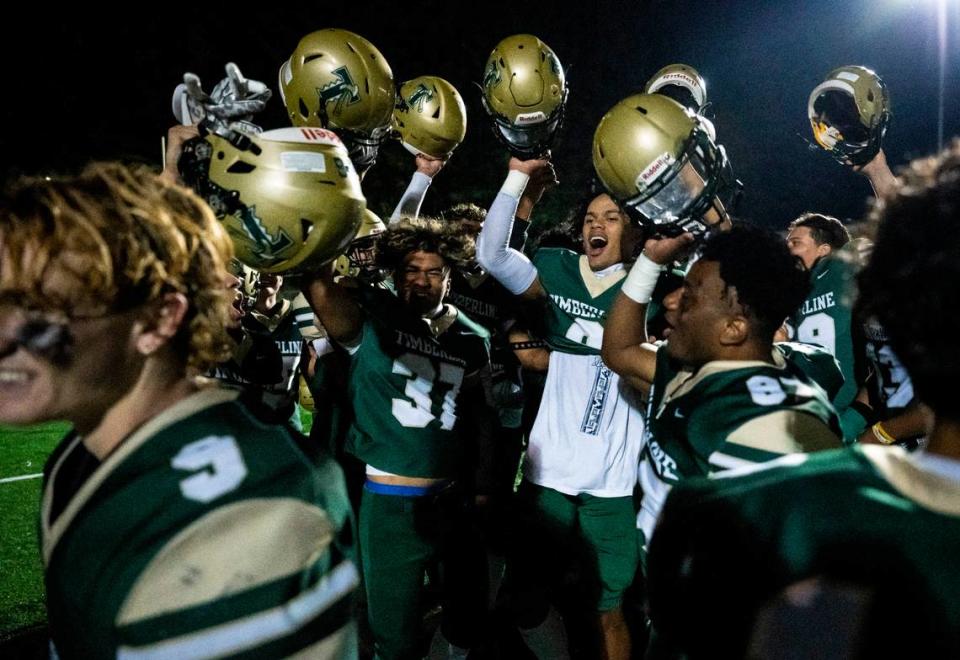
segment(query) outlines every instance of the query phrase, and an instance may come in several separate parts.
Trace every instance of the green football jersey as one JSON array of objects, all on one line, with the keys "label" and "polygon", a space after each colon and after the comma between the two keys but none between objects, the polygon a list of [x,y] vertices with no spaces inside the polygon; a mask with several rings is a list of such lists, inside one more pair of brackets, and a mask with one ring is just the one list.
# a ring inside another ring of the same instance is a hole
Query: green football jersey
[{"label": "green football jersey", "polygon": [[[390,291],[371,289],[364,293],[363,307],[367,315],[359,345],[352,353],[349,392],[354,412],[354,420],[347,439],[347,450],[374,469],[409,477],[443,478],[457,475],[465,446],[454,432],[464,379],[489,366],[489,333],[458,310],[451,327],[435,337],[423,319],[416,316]],[[481,396],[476,388],[468,395]]]},{"label": "green football jersey", "polygon": [[601,277],[591,271],[584,256],[563,248],[545,248],[537,251],[533,260],[538,272],[541,284],[549,296],[543,320],[544,339],[553,350],[575,354],[598,355],[602,347],[603,328],[608,311],[612,305],[626,275],[626,271],[622,267]]},{"label": "green football jersey", "polygon": [[71,433],[52,454],[45,469],[41,530],[49,621],[54,645],[62,658],[233,657],[278,657],[324,649],[333,657],[356,657],[356,644],[351,597],[360,579],[351,558],[352,521],[340,467],[328,459],[309,459],[285,427],[262,424],[230,389],[210,388],[188,397],[140,427],[100,464],[83,446],[82,439]]},{"label": "green football jersey", "polygon": [[501,425],[506,428],[519,428],[523,405],[522,379],[520,364],[509,344],[507,329],[512,326],[518,315],[518,298],[505,289],[495,278],[486,274],[479,278],[455,272],[451,276],[451,287],[446,300],[453,304],[459,310],[467,313],[471,319],[482,326],[490,333],[491,351],[491,403],[499,417]]},{"label": "green football jersey", "polygon": [[736,361],[707,363],[695,371],[680,368],[668,357],[665,345],[658,351],[655,376],[648,398],[643,456],[640,467],[640,483],[644,493],[637,524],[648,537],[668,492],[673,485],[685,479],[771,460],[787,453],[815,451],[840,447],[839,422],[825,390],[805,372],[815,365],[817,373],[833,374],[832,383],[839,382],[835,360],[824,351],[808,347],[775,344],[772,356],[774,363]]},{"label": "green football jersey", "polygon": [[863,420],[847,419],[849,406],[854,400],[859,389],[857,376],[859,368],[852,323],[852,309],[856,294],[856,262],[844,252],[823,258],[815,265],[810,274],[811,290],[803,304],[788,320],[792,340],[823,347],[837,358],[844,380],[844,385],[831,401],[840,415],[846,441],[852,442],[863,428]]},{"label": "green football jersey", "polygon": [[897,414],[914,402],[914,392],[910,376],[894,352],[884,329],[874,318],[863,323],[866,361],[874,377],[868,381],[868,392],[870,396],[870,402],[879,419],[886,419]]},{"label": "green football jersey", "polygon": [[[684,482],[671,492],[651,543],[648,564],[651,614],[658,633],[680,644],[697,643],[708,657],[724,657],[718,638],[745,635],[754,611],[787,586],[815,576],[902,590],[912,602],[889,602],[904,623],[900,632],[909,644],[916,629],[908,622],[910,616],[941,618],[941,629],[955,646],[960,635],[960,568],[956,555],[960,544],[960,464],[941,457],[908,455],[898,448],[859,446],[834,451],[786,457],[757,468]],[[954,654],[905,656],[893,653],[881,657],[958,657]],[[926,639],[914,643],[947,641]],[[914,611],[919,604],[926,612]]]},{"label": "green football jersey", "polygon": [[275,315],[269,317],[257,312],[249,313],[242,318],[244,337],[241,346],[232,359],[213,368],[208,375],[230,386],[254,392],[263,406],[276,414],[270,418],[281,422],[293,416],[298,393],[297,382],[298,370],[303,349],[303,342],[294,311],[286,301],[282,301],[282,306]]}]

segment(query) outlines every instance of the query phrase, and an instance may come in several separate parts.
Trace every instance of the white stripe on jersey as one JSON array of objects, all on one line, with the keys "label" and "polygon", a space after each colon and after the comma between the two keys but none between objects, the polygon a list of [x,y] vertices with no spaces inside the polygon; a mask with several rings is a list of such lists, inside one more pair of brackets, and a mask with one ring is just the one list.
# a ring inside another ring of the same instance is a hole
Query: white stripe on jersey
[{"label": "white stripe on jersey", "polygon": [[117,660],[146,660],[212,658],[244,651],[293,633],[298,630],[355,588],[359,583],[359,576],[355,564],[345,560],[325,576],[312,588],[283,604],[264,611],[230,622],[145,646],[135,647],[123,646],[118,649]]},{"label": "white stripe on jersey", "polygon": [[743,468],[749,466],[754,466],[758,462],[749,460],[743,459],[719,452],[715,452],[709,456],[708,462],[712,465],[723,470],[737,468]]}]

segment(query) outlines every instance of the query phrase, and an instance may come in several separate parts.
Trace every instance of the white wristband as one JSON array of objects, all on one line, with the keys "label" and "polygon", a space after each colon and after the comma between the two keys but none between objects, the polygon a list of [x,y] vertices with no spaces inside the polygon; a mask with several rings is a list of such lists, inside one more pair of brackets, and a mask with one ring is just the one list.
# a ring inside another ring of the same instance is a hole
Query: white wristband
[{"label": "white wristband", "polygon": [[502,186],[500,191],[515,199],[519,200],[522,195],[529,180],[529,175],[518,170],[510,170]]},{"label": "white wristband", "polygon": [[624,294],[639,304],[648,304],[655,288],[661,272],[665,271],[665,266],[656,263],[641,253],[623,282],[621,290]]}]

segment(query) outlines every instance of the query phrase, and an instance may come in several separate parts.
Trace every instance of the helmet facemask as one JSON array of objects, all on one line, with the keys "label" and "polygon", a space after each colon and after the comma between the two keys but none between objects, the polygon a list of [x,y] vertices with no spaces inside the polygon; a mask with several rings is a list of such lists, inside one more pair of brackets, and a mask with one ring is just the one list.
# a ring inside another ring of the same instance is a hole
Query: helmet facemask
[{"label": "helmet facemask", "polygon": [[889,115],[884,114],[879,123],[871,129],[863,125],[860,120],[853,97],[839,90],[827,90],[816,98],[813,107],[814,114],[810,117],[815,141],[840,163],[861,166],[873,159],[880,150],[882,138],[886,131]]},{"label": "helmet facemask", "polygon": [[495,136],[504,144],[513,156],[523,159],[544,157],[549,151],[561,126],[568,93],[565,73],[555,53],[535,35],[519,34],[502,39],[491,53],[484,68],[481,99],[484,110],[490,119]]},{"label": "helmet facemask", "polygon": [[808,101],[808,115],[816,143],[842,164],[860,167],[868,163],[879,153],[890,118],[888,93],[882,80],[871,70],[858,66],[847,66],[832,71],[825,80],[812,91]]},{"label": "helmet facemask", "polygon": [[[730,220],[731,207],[736,203],[741,185],[733,176],[731,167],[723,149],[712,142],[705,130],[697,126],[684,146],[680,159],[667,158],[661,163],[669,168],[639,195],[624,202],[624,206],[646,226],[659,235],[674,237],[688,231],[699,239],[718,229]],[[644,188],[638,180],[638,188]]]},{"label": "helmet facemask", "polygon": [[566,99],[566,90],[563,100],[550,117],[530,123],[510,122],[506,117],[494,113],[489,107],[485,99],[482,99],[483,106],[492,119],[492,128],[496,137],[510,151],[511,155],[524,160],[536,158],[544,156],[552,147],[563,121]]},{"label": "helmet facemask", "polygon": [[698,102],[693,93],[689,88],[681,85],[671,84],[667,84],[657,89],[655,93],[665,96],[674,100],[683,106],[697,113],[702,109],[702,105]]},{"label": "helmet facemask", "polygon": [[349,157],[360,177],[374,165],[379,154],[379,149],[389,134],[388,126],[369,135],[342,129],[333,129],[341,139],[347,149]]},{"label": "helmet facemask", "polygon": [[376,250],[378,234],[373,234],[353,240],[346,255],[348,260],[351,274],[359,280],[367,284],[376,284],[386,279],[388,272],[378,266],[376,258]]},{"label": "helmet facemask", "polygon": [[205,119],[198,124],[199,136],[184,142],[178,164],[178,169],[185,184],[196,191],[199,196],[206,201],[218,218],[240,211],[244,206],[237,191],[227,190],[213,182],[209,177],[210,162],[213,154],[213,147],[204,137],[214,132],[239,148],[246,149],[251,142],[243,133],[226,128],[223,124],[210,119]]}]

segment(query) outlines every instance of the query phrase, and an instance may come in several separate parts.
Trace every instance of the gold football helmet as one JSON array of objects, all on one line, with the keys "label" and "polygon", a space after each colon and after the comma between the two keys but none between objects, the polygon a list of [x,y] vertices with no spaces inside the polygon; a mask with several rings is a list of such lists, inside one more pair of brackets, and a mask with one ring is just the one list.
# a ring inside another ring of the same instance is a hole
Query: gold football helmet
[{"label": "gold football helmet", "polygon": [[455,87],[444,79],[434,76],[422,76],[401,84],[393,117],[393,126],[404,147],[413,154],[423,154],[435,158],[447,158],[463,140],[466,132],[466,110],[463,100]]},{"label": "gold football helmet", "polygon": [[201,137],[186,142],[180,164],[182,176],[211,206],[233,240],[237,258],[252,269],[268,273],[281,273],[309,271],[333,259],[345,249],[357,232],[366,206],[359,179],[339,138],[331,131],[318,128],[284,128],[253,135],[219,127],[209,133],[201,123]]},{"label": "gold football helmet", "polygon": [[811,93],[808,100],[808,115],[816,142],[841,163],[858,166],[868,163],[879,151],[890,120],[890,100],[886,86],[875,72],[862,66],[844,66],[833,70]]},{"label": "gold football helmet", "polygon": [[390,67],[378,49],[366,39],[348,30],[329,28],[310,33],[302,38],[290,58],[281,65],[279,73],[279,90],[291,121],[296,126],[312,126],[334,130],[348,146],[349,153],[356,167],[364,169],[375,161],[379,145],[388,134],[395,101],[394,79]]},{"label": "gold football helmet", "polygon": [[378,216],[367,208],[363,216],[360,227],[354,239],[345,253],[338,257],[334,264],[334,271],[341,276],[349,276],[371,282],[380,280],[387,275],[376,268],[376,242],[379,235],[386,231],[386,226]]},{"label": "gold football helmet", "polygon": [[530,158],[542,155],[549,149],[562,121],[568,90],[563,69],[553,50],[534,35],[520,34],[505,38],[494,48],[486,63],[482,86],[482,101],[484,109],[493,121],[495,134],[517,157]]},{"label": "gold football helmet", "polygon": [[716,144],[698,116],[675,101],[660,94],[636,94],[617,103],[600,121],[593,140],[593,164],[600,181],[610,194],[643,222],[661,234],[674,235],[687,231],[700,235],[729,221],[730,209],[741,186],[734,178],[724,149]]}]

